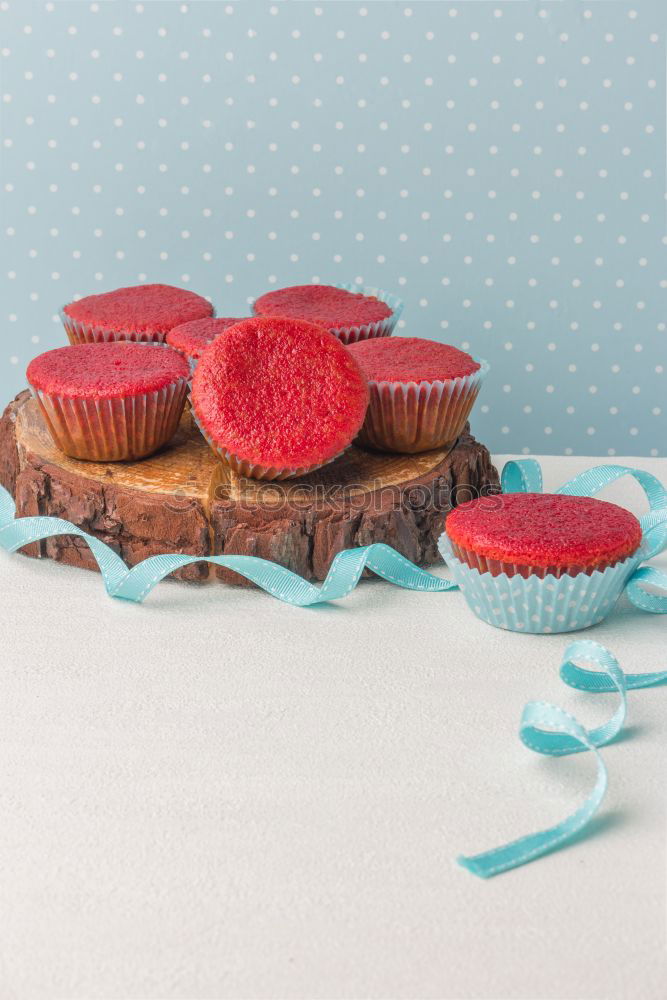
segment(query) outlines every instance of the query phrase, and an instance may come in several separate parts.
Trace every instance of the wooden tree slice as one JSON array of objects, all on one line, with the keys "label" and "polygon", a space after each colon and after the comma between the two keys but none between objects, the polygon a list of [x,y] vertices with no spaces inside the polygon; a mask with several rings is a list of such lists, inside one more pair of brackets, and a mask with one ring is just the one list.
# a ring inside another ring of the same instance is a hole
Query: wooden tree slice
[{"label": "wooden tree slice", "polygon": [[[498,476],[487,449],[465,430],[453,448],[411,456],[379,454],[353,447],[333,463],[308,476],[280,483],[262,483],[238,477],[216,458],[186,411],[174,440],[157,454],[138,462],[98,464],[71,459],[54,447],[35,402],[26,391],[9,404],[0,422],[0,481],[15,497],[18,516],[49,515],[64,518],[113,547],[129,565],[161,552],[179,552],[204,556],[214,554],[248,554],[271,559],[310,579],[323,579],[337,551],[378,541],[389,543],[414,562],[427,566],[439,560],[436,543],[444,523],[444,515],[456,504],[498,488]],[[75,537],[62,536],[26,547],[26,553],[96,570],[97,566],[85,543]],[[221,579],[232,582],[245,582],[235,574],[201,562],[174,574],[189,580]]]}]

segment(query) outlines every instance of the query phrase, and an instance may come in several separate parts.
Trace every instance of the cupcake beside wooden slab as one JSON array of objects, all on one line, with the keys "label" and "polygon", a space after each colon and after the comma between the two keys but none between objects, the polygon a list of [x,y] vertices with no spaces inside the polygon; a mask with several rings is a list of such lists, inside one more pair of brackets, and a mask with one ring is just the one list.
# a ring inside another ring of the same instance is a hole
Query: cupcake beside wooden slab
[{"label": "cupcake beside wooden slab", "polygon": [[632,513],[612,503],[589,497],[565,494],[506,493],[495,496],[482,496],[451,511],[438,545],[471,609],[477,616],[497,627],[532,633],[558,633],[588,627],[601,621],[615,605],[636,565],[642,539],[642,525]]}]

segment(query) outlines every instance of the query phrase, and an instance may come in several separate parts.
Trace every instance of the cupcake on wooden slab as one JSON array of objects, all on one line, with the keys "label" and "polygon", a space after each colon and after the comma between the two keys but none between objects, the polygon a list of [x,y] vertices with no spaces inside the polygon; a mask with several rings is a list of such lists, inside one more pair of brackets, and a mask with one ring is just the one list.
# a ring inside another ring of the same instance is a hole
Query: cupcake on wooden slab
[{"label": "cupcake on wooden slab", "polygon": [[203,352],[212,342],[218,336],[231,326],[241,322],[242,318],[224,318],[220,317],[195,320],[180,325],[170,330],[166,337],[166,343],[183,355],[190,364],[191,368],[195,368]]},{"label": "cupcake on wooden slab", "polygon": [[190,291],[164,284],[142,284],[86,297],[68,304],[63,309],[61,315],[70,343],[105,342],[122,340],[151,343],[163,343],[168,332],[174,327],[187,322],[213,316],[213,307],[204,297]]},{"label": "cupcake on wooden slab", "polygon": [[404,305],[399,298],[381,290],[354,285],[340,286],[315,284],[290,287],[269,292],[259,297],[252,306],[256,316],[284,316],[307,321],[326,328],[345,344],[376,337],[385,337],[391,335]]},{"label": "cupcake on wooden slab", "polygon": [[150,455],[169,441],[177,429],[186,398],[189,368],[184,358],[170,348],[118,342],[114,343],[90,343],[51,350],[35,358],[27,368],[27,380],[38,402],[47,427],[57,447],[73,458],[102,462],[134,460]]},{"label": "cupcake on wooden slab", "polygon": [[343,345],[322,328],[303,321],[279,317],[247,319],[230,328],[207,348],[194,373],[190,400],[196,421],[215,453],[237,473],[257,479],[278,480],[308,473],[336,459],[351,443],[363,423],[369,392],[359,366]]},{"label": "cupcake on wooden slab", "polygon": [[642,525],[632,513],[610,502],[568,494],[507,493],[491,497],[481,497],[456,508],[447,516],[445,531],[437,544],[473,612],[490,624],[515,631],[554,633],[589,627],[602,620],[614,606],[636,566],[642,539]]},{"label": "cupcake on wooden slab", "polygon": [[348,350],[358,362],[369,383],[370,399],[368,411],[359,439],[359,443],[384,451],[404,453],[417,453],[450,445],[457,439],[466,422],[488,369],[487,364],[452,346],[420,338],[397,337],[388,339],[373,339],[349,345]]}]

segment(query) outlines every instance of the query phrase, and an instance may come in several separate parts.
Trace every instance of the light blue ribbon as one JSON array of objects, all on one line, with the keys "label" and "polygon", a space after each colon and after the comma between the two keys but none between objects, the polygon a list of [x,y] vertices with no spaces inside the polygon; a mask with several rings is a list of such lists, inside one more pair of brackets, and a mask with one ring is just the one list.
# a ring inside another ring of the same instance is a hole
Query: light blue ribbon
[{"label": "light blue ribbon", "polygon": [[[130,569],[112,548],[66,520],[44,516],[15,519],[16,507],[9,493],[0,485],[0,547],[11,553],[28,544],[61,534],[83,538],[98,563],[107,592],[113,597],[141,603],[159,581],[174,571],[197,562],[206,561],[239,573],[278,599],[296,606],[305,607],[345,597],[355,588],[365,568],[402,588],[427,592],[443,592],[457,588],[454,583],[425,572],[388,545],[379,543],[340,552],[334,559],[322,587],[317,587],[279,564],[259,558],[237,555],[202,557],[167,553],[149,558]],[[525,745],[540,753],[558,756],[588,750],[595,754],[598,770],[594,788],[579,809],[557,825],[482,854],[460,858],[459,863],[473,873],[486,878],[518,866],[564,846],[584,829],[601,804],[607,785],[607,772],[598,748],[612,741],[622,729],[626,714],[626,691],[667,683],[667,671],[625,675],[610,652],[595,642],[580,639],[567,646],[560,676],[569,685],[590,692],[619,691],[620,706],[604,725],[589,731],[561,707],[534,701],[524,707],[519,734]],[[667,547],[667,491],[652,474],[620,466],[600,466],[587,471],[564,485],[556,492],[573,495],[594,495],[621,476],[632,475],[645,490],[651,510],[642,518],[643,540],[636,564],[654,556]],[[662,589],[667,595],[667,574],[651,567],[636,568],[627,585],[627,595],[635,606],[651,613],[667,614],[667,597],[648,592],[645,588]],[[542,492],[541,466],[532,458],[508,462],[502,472],[503,492]],[[576,658],[599,665],[603,673],[576,666]]]},{"label": "light blue ribbon", "polygon": [[[538,753],[554,756],[563,756],[588,750],[594,754],[597,762],[597,777],[593,788],[580,807],[558,824],[474,856],[460,856],[457,861],[467,870],[483,878],[488,878],[527,863],[568,844],[583,831],[602,803],[607,786],[607,770],[598,748],[611,743],[622,730],[627,714],[627,691],[667,684],[667,671],[635,674],[625,674],[615,657],[604,646],[589,640],[576,640],[566,647],[560,673],[562,680],[570,686],[590,693],[619,692],[619,706],[604,724],[589,731],[562,708],[543,702],[530,702],[524,708],[520,722],[519,735],[524,745]],[[600,670],[582,668],[575,660],[597,665]]]},{"label": "light blue ribbon", "polygon": [[[109,596],[141,603],[160,581],[175,571],[197,562],[208,562],[234,571],[284,602],[301,607],[332,601],[345,597],[355,588],[366,567],[382,578],[404,589],[426,592],[444,592],[458,588],[454,582],[437,577],[417,566],[388,545],[380,543],[340,552],[334,559],[323,584],[318,587],[281,565],[261,558],[241,555],[199,556],[167,553],[148,558],[130,569],[118,554],[105,543],[65,520],[46,516],[15,518],[15,505],[9,493],[0,485],[0,547],[12,553],[28,544],[58,535],[76,536],[85,541],[98,564]],[[637,563],[650,558],[667,546],[667,492],[657,479],[648,473],[620,466],[599,466],[564,484],[559,491],[591,496],[622,475],[631,474],[645,489],[651,510],[642,520],[644,539]],[[667,575],[651,567],[636,570],[630,579],[627,594],[636,606],[652,613],[667,613],[667,597],[645,592],[646,585],[667,591]],[[531,458],[507,462],[502,473],[503,492],[542,492],[542,476],[539,463]]]},{"label": "light blue ribbon", "polygon": [[365,568],[401,587],[417,591],[440,592],[456,588],[451,581],[439,578],[416,566],[390,546],[382,543],[342,551],[334,558],[324,583],[319,588],[281,565],[258,557],[235,555],[202,557],[176,554],[164,554],[151,557],[129,569],[120,556],[104,543],[67,521],[45,516],[15,519],[15,505],[8,492],[0,486],[0,546],[11,553],[28,544],[57,535],[72,535],[85,540],[98,564],[109,596],[140,603],[162,579],[174,571],[197,562],[206,561],[236,572],[282,601],[297,606],[304,607],[345,597],[355,588]]}]

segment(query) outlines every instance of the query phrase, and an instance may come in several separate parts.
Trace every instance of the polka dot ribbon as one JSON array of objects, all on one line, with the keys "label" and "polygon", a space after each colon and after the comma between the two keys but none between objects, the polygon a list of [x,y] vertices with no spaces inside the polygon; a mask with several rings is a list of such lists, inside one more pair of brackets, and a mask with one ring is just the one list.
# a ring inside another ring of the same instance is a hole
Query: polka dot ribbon
[{"label": "polka dot ribbon", "polygon": [[[427,592],[442,592],[457,588],[455,584],[420,569],[388,545],[379,543],[343,551],[336,556],[320,588],[280,565],[260,558],[236,555],[202,557],[173,554],[153,556],[131,568],[106,544],[67,521],[50,517],[15,518],[15,505],[9,493],[0,486],[0,547],[11,553],[35,541],[64,534],[83,538],[97,561],[109,596],[141,603],[157,583],[173,571],[202,560],[235,571],[285,603],[303,607],[346,597],[356,586],[365,568],[402,588]],[[525,706],[520,725],[520,737],[526,746],[540,753],[558,756],[588,750],[596,756],[598,771],[594,789],[575,812],[557,825],[483,853],[459,858],[460,865],[484,879],[532,861],[569,843],[584,830],[602,802],[607,784],[607,772],[598,748],[614,740],[623,727],[627,709],[626,690],[667,684],[667,672],[626,675],[610,652],[595,642],[579,640],[567,646],[560,676],[569,685],[591,693],[619,691],[620,706],[604,725],[589,731],[561,707],[534,701]],[[592,496],[626,474],[636,478],[649,500],[649,512],[642,517],[643,539],[636,566],[667,548],[667,491],[653,475],[624,466],[600,466],[588,470],[562,486],[557,493]],[[627,595],[636,607],[654,613],[667,614],[667,574],[650,567],[636,568],[627,585]],[[542,476],[539,463],[529,458],[506,463],[502,475],[502,492],[542,492]],[[591,671],[578,666],[574,660],[583,660],[602,668]],[[646,590],[662,590],[664,596]]]},{"label": "polka dot ribbon", "polygon": [[109,546],[67,521],[45,516],[15,519],[15,505],[8,492],[0,486],[0,547],[12,553],[32,542],[59,535],[73,535],[84,540],[98,563],[107,592],[112,597],[141,603],[159,582],[174,571],[197,562],[205,561],[236,572],[283,602],[302,607],[333,601],[347,596],[356,586],[366,567],[382,578],[406,589],[429,592],[444,591],[457,588],[451,581],[439,578],[416,566],[390,546],[380,543],[340,552],[334,559],[324,582],[319,588],[281,565],[258,557],[230,555],[200,557],[176,554],[164,554],[148,558],[130,569]]},{"label": "polka dot ribbon", "polygon": [[[97,562],[108,594],[112,597],[141,603],[159,582],[174,571],[195,563],[205,561],[234,571],[283,602],[302,607],[333,601],[347,596],[356,586],[365,568],[401,588],[426,592],[443,592],[458,588],[452,581],[437,577],[415,565],[390,546],[380,543],[342,551],[334,559],[324,582],[318,587],[281,565],[261,558],[241,555],[199,556],[167,553],[151,557],[130,568],[112,548],[68,521],[46,516],[15,518],[15,505],[9,493],[0,485],[0,547],[12,553],[31,543],[59,535],[76,536],[85,541]],[[631,475],[643,486],[649,500],[650,511],[642,520],[644,538],[637,564],[651,558],[667,546],[667,492],[657,479],[648,473],[620,466],[601,466],[589,470],[563,486],[558,492],[592,495],[623,475]],[[667,613],[667,597],[648,592],[645,587],[667,591],[667,574],[646,566],[635,571],[627,586],[628,597],[636,606],[654,613]],[[502,474],[503,491],[542,492],[542,478],[540,464],[530,458],[507,463]]]},{"label": "polka dot ribbon", "polygon": [[[610,651],[596,642],[578,639],[566,647],[560,670],[561,679],[569,686],[590,693],[619,692],[619,706],[605,723],[593,729],[587,729],[564,709],[545,702],[529,702],[523,710],[518,735],[527,748],[544,755],[562,756],[585,751],[593,752],[597,765],[597,775],[593,788],[582,804],[564,820],[553,826],[476,855],[458,857],[458,863],[473,874],[483,878],[488,878],[525,864],[563,847],[582,834],[602,802],[607,786],[607,771],[599,749],[615,740],[623,729],[627,712],[627,691],[667,684],[667,671],[635,674],[626,674]],[[599,669],[587,669],[579,665],[582,661]]]}]

